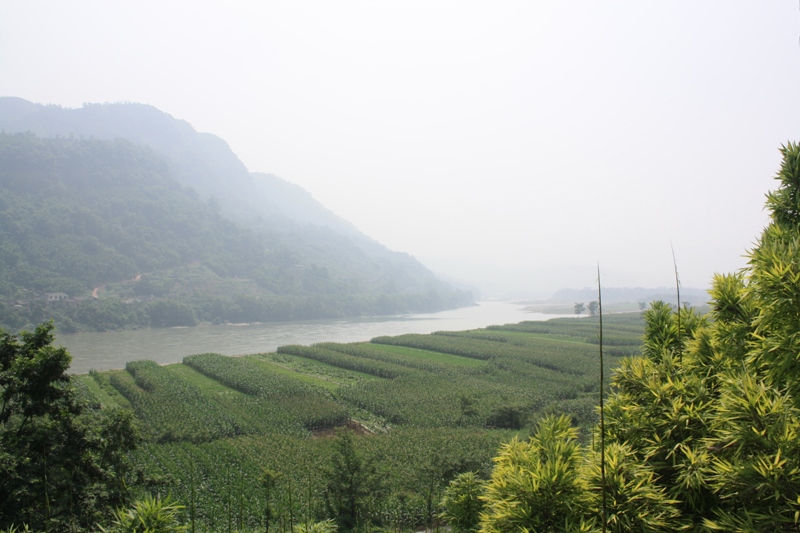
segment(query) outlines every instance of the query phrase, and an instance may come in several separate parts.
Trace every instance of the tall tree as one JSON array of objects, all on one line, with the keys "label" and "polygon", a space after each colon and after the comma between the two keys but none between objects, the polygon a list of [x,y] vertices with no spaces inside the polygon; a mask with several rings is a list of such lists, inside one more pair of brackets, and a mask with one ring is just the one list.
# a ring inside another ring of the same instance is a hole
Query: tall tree
[{"label": "tall tree", "polygon": [[338,433],[334,443],[335,449],[331,459],[331,465],[327,472],[328,481],[325,495],[328,511],[336,520],[340,528],[346,531],[351,531],[364,522],[368,507],[368,498],[378,489],[378,480],[373,465],[356,450],[352,432],[344,429]]},{"label": "tall tree", "polygon": [[481,498],[484,491],[485,482],[474,472],[464,472],[451,481],[445,491],[441,504],[443,510],[440,515],[451,527],[454,533],[474,533],[478,531],[480,516],[485,504]]},{"label": "tall tree", "polygon": [[690,531],[796,531],[800,526],[800,361],[800,164],[800,146],[793,142],[782,148],[783,162],[778,174],[779,188],[768,195],[767,205],[772,219],[751,253],[749,267],[736,274],[714,276],[710,320],[701,320],[687,308],[673,310],[666,304],[656,303],[645,313],[646,329],[643,358],[624,361],[614,380],[615,392],[606,409],[613,440],[630,447],[631,460],[652,467],[658,484],[677,502]]},{"label": "tall tree", "polygon": [[138,439],[130,411],[94,411],[79,400],[67,372],[71,359],[65,349],[53,347],[52,324],[42,324],[33,332],[23,332],[17,337],[0,330],[0,429],[0,529],[24,523],[37,530],[65,530],[74,526],[87,527],[108,515],[112,507],[124,503],[127,497],[125,478],[128,467],[125,454],[135,446]]},{"label": "tall tree", "polygon": [[[612,379],[612,391],[604,409],[608,445],[605,452],[608,504],[609,531],[786,532],[800,530],[800,258],[800,145],[793,142],[782,148],[783,163],[777,177],[780,184],[766,202],[773,218],[750,255],[749,267],[735,274],[714,276],[710,316],[704,318],[687,306],[675,308],[663,302],[655,302],[643,313],[646,322],[642,356],[623,360]],[[592,456],[578,447],[568,425],[545,419],[529,443],[514,441],[502,449],[484,498],[488,503],[481,522],[483,533],[525,528],[540,531],[598,531],[601,472],[595,460],[579,461],[577,455]],[[547,428],[562,427],[560,433]]]}]

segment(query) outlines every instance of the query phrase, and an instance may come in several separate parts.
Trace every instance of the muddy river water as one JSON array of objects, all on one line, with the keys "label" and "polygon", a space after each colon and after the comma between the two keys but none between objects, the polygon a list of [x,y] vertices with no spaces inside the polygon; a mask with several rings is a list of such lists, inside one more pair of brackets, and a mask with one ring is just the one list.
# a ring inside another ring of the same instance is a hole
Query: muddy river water
[{"label": "muddy river water", "polygon": [[346,342],[367,341],[375,336],[411,333],[429,333],[442,330],[465,330],[498,324],[515,323],[525,320],[545,320],[563,315],[550,315],[523,311],[523,305],[505,302],[483,301],[471,307],[432,313],[366,318],[227,325],[201,325],[190,328],[149,329],[95,333],[82,333],[58,336],[55,343],[68,349],[73,358],[71,373],[87,373],[90,369],[103,370],[124,368],[126,361],[150,359],[162,364],[178,362],[186,355],[209,352],[232,355],[275,351],[278,346],[290,344],[307,345],[318,342]]}]

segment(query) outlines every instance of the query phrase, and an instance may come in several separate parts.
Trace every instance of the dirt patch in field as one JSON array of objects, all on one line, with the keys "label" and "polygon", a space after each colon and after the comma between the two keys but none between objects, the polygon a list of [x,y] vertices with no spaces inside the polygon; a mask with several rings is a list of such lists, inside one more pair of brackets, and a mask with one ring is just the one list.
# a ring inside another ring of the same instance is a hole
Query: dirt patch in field
[{"label": "dirt patch in field", "polygon": [[354,420],[350,420],[344,425],[312,432],[312,438],[331,438],[335,437],[337,431],[344,429],[350,430],[351,431],[358,435],[370,435],[373,433],[359,422]]}]

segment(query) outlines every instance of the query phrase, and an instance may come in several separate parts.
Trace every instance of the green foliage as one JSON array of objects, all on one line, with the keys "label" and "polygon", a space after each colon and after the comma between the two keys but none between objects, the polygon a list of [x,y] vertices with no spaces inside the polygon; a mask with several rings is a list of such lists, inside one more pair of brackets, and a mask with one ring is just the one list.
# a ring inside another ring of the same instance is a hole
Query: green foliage
[{"label": "green foliage", "polygon": [[474,472],[466,472],[459,475],[449,483],[441,502],[442,511],[440,516],[452,529],[456,533],[475,533],[478,529],[481,513],[484,507],[484,502],[480,498],[483,493],[485,484]]},{"label": "green foliage", "polygon": [[292,531],[295,533],[336,533],[338,530],[338,526],[333,519],[329,519],[318,522],[297,524]]},{"label": "green foliage", "polygon": [[[611,443],[605,449],[605,486],[607,501],[607,531],[616,533],[643,532],[655,533],[677,531],[681,529],[680,512],[676,500],[670,499],[664,487],[658,484],[654,471],[650,465],[638,461],[628,446],[623,444]],[[595,518],[601,516],[602,503],[601,478],[599,459],[596,453],[588,456],[585,468],[591,493],[590,511],[585,523],[593,522],[598,530],[600,521]]]},{"label": "green foliage", "polygon": [[680,317],[668,306],[656,302],[647,313],[643,357],[624,361],[613,380],[614,392],[606,406],[608,437],[654,475],[647,483],[678,503],[679,520],[690,531],[796,531],[800,524],[800,404],[799,389],[800,317],[800,246],[797,209],[800,187],[800,146],[791,143],[783,148],[784,162],[778,176],[781,186],[767,197],[773,219],[750,254],[750,267],[736,274],[715,276],[709,321],[681,308]]},{"label": "green foliage", "polygon": [[[119,138],[112,140],[57,138],[42,139],[29,134],[0,134],[0,273],[0,302],[0,323],[15,330],[51,319],[65,332],[146,327],[190,326],[200,322],[292,320],[438,310],[471,304],[471,293],[450,289],[410,257],[367,245],[313,224],[265,225],[256,230],[222,217],[215,203],[202,200],[196,192],[180,183],[181,171],[154,151]],[[44,292],[62,292],[82,299],[46,305],[35,300]],[[89,298],[93,288],[104,287],[100,299],[113,300],[115,306]],[[191,178],[210,171],[184,161],[192,166]],[[209,181],[227,182],[227,175],[212,176]],[[163,134],[153,143],[158,150]],[[16,299],[27,303],[14,306]],[[245,183],[252,181],[245,171]]]},{"label": "green foliage", "polygon": [[186,525],[180,525],[179,514],[184,507],[168,497],[163,499],[159,497],[148,496],[140,500],[135,501],[129,509],[117,509],[114,514],[112,523],[109,528],[99,527],[103,533],[179,533],[188,529]]},{"label": "green foliage", "polygon": [[153,361],[137,361],[126,364],[126,371],[130,377],[118,373],[110,378],[111,384],[130,402],[151,438],[164,442],[176,440],[190,440],[198,442],[226,436],[241,434],[246,431],[237,423],[237,419],[221,405],[199,388],[186,383]]},{"label": "green foliage", "polygon": [[[134,456],[144,489],[170,492],[192,507],[200,528],[225,530],[230,515],[234,527],[262,528],[269,519],[270,528],[286,530],[297,524],[314,523],[333,517],[336,499],[328,497],[334,456],[343,457],[329,427],[346,424],[359,433],[374,431],[372,435],[352,434],[352,454],[373,467],[382,484],[362,497],[359,524],[404,530],[422,526],[432,528],[440,510],[437,506],[449,482],[462,472],[477,472],[482,479],[490,476],[491,459],[501,441],[523,431],[545,413],[570,413],[575,424],[592,424],[597,390],[596,346],[586,341],[597,324],[588,318],[550,326],[557,334],[501,329],[448,332],[427,336],[402,336],[392,344],[360,343],[286,347],[279,353],[236,358],[207,353],[186,357],[182,365],[158,366],[151,362],[130,363],[128,370],[96,373],[87,380],[105,386],[99,393],[107,404],[131,405],[144,424],[149,441]],[[467,351],[474,339],[488,360],[452,354]],[[642,326],[619,317],[621,336],[625,328],[642,330]],[[268,492],[261,482],[265,469],[275,476]],[[559,365],[552,370],[536,363],[545,360]],[[428,350],[402,345],[428,343]],[[575,386],[585,381],[586,393]],[[551,349],[559,356],[545,359]],[[567,335],[570,326],[579,330]],[[514,433],[500,428],[515,427]]]},{"label": "green foliage", "polygon": [[[533,440],[562,453],[543,454],[537,447],[514,440],[502,449],[486,494],[487,508],[482,521],[483,532],[517,530],[555,531],[607,529],[613,531],[798,531],[800,522],[800,296],[800,144],[790,144],[782,148],[784,159],[778,178],[781,186],[767,197],[773,219],[750,254],[750,267],[736,274],[714,276],[710,316],[704,318],[690,308],[675,309],[663,302],[654,302],[644,314],[645,328],[642,356],[623,360],[612,380],[612,393],[605,406],[607,476],[605,486],[601,485],[599,459],[588,453],[580,486],[568,477],[567,470],[579,471],[575,457],[581,455],[564,422],[560,434],[551,429],[557,425],[548,418]],[[603,493],[609,499],[607,523],[600,524],[600,503]]]},{"label": "green foliage", "polygon": [[75,409],[71,395],[71,389],[66,386],[70,380],[66,372],[72,359],[64,349],[53,347],[52,325],[42,325],[33,332],[22,332],[18,338],[0,330],[0,389],[2,389],[2,410],[0,410],[0,425],[7,427],[14,422],[12,416],[21,428],[33,418],[58,415],[64,408]]},{"label": "green foliage", "polygon": [[33,532],[26,523],[22,528],[18,528],[13,525],[9,527],[4,529],[0,529],[0,533],[33,533]]},{"label": "green foliage", "polygon": [[9,528],[15,524],[27,524],[34,528],[56,531],[89,526],[106,514],[111,507],[124,502],[128,494],[126,478],[130,474],[126,454],[135,447],[138,440],[131,413],[118,410],[96,411],[81,401],[66,371],[71,359],[64,349],[53,347],[52,324],[43,324],[32,333],[24,332],[17,337],[0,330],[0,389],[2,393],[2,409],[0,413],[0,528]]},{"label": "green foliage", "polygon": [[362,356],[352,356],[341,351],[333,351],[326,348],[315,346],[310,347],[294,345],[286,345],[278,348],[277,353],[282,354],[290,354],[315,360],[342,368],[372,375],[383,378],[392,379],[402,375],[410,374],[405,368],[398,368],[394,365],[375,361]]},{"label": "green foliage", "polygon": [[163,300],[152,303],[149,307],[150,322],[153,327],[180,327],[193,326],[197,324],[197,318],[193,309],[187,305],[182,303],[169,300]]},{"label": "green foliage", "polygon": [[270,521],[274,518],[274,513],[272,501],[272,497],[275,490],[282,477],[280,473],[274,471],[267,468],[262,468],[261,474],[259,478],[259,483],[263,489],[264,493],[263,507],[264,531],[268,533],[270,529]]},{"label": "green foliage", "polygon": [[[514,332],[540,334],[545,334],[551,337],[557,336],[567,340],[573,340],[597,344],[598,338],[599,320],[595,317],[576,320],[571,318],[557,319],[545,321],[528,321],[500,326],[490,326],[486,328],[492,332]],[[616,356],[627,356],[639,354],[642,342],[643,319],[639,315],[631,313],[603,316],[604,336],[604,350],[607,355]]]},{"label": "green foliage", "polygon": [[277,372],[251,359],[225,357],[218,354],[200,354],[183,358],[185,364],[231,388],[243,393],[244,397],[238,397],[233,402],[242,410],[255,415],[254,423],[269,424],[259,429],[280,432],[305,434],[305,430],[318,430],[344,424],[349,418],[346,407],[337,402],[325,391],[292,377]]},{"label": "green foliage", "polygon": [[577,429],[572,427],[567,417],[546,417],[538,424],[536,434],[527,441],[522,441],[516,438],[502,446],[497,457],[491,479],[487,484],[484,497],[485,510],[481,517],[481,531],[488,533],[498,533],[508,531],[540,531],[545,532],[572,531],[580,524],[589,504],[587,482],[581,470],[583,458],[577,439]]},{"label": "green foliage", "polygon": [[[556,532],[601,531],[602,482],[598,456],[579,446],[577,439],[577,430],[571,426],[568,417],[545,417],[538,425],[536,434],[526,442],[515,439],[503,446],[495,459],[495,468],[482,496],[487,505],[481,516],[481,532],[490,532],[518,530]],[[681,530],[683,526],[678,501],[670,498],[665,487],[661,486],[653,468],[645,461],[641,461],[627,444],[613,443],[606,447],[606,465],[607,531],[622,533],[631,532],[664,532]]]},{"label": "green foliage", "polygon": [[341,431],[336,437],[330,465],[326,473],[327,483],[325,494],[326,505],[330,515],[335,517],[340,528],[346,531],[350,531],[362,524],[368,513],[368,500],[379,488],[379,481],[375,467],[369,460],[362,457],[356,450],[352,433],[348,431]]}]

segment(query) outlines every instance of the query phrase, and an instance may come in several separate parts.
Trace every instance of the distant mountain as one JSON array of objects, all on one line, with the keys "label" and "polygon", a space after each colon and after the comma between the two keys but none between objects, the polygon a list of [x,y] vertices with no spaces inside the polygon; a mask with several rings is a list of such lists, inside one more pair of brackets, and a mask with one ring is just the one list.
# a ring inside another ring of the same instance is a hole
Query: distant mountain
[{"label": "distant mountain", "polygon": [[[450,288],[409,255],[390,251],[326,209],[301,188],[272,175],[249,173],[223,140],[212,135],[197,133],[190,125],[148,106],[136,104],[87,105],[78,110],[38,105],[16,98],[0,98],[0,211],[0,299],[8,303],[0,312],[0,324],[16,329],[52,316],[66,330],[153,326],[190,325],[200,320],[234,322],[317,318],[437,310],[471,303],[471,294]],[[46,304],[41,299],[44,293],[56,294],[67,303]]]},{"label": "distant mountain", "polygon": [[250,173],[223,139],[209,133],[197,133],[188,122],[174,118],[152,106],[141,104],[86,104],[81,108],[72,109],[56,106],[35,104],[16,97],[0,97],[0,130],[7,133],[30,132],[42,138],[61,138],[127,139],[135,144],[148,147],[165,157],[176,180],[195,189],[204,198],[214,197],[222,204],[223,214],[239,221],[267,227],[310,224],[328,227],[349,236],[365,239],[352,224],[334,214],[317,201],[304,189],[270,174]]},{"label": "distant mountain", "polygon": [[[675,303],[677,296],[675,287],[645,288],[604,288],[602,292],[603,303],[642,302],[649,303],[656,300]],[[586,302],[597,300],[598,294],[596,288],[572,289],[562,289],[553,294],[548,301],[552,303],[559,303]],[[708,292],[704,290],[692,288],[681,288],[681,303],[688,303],[697,306],[707,303],[710,299]]]}]

